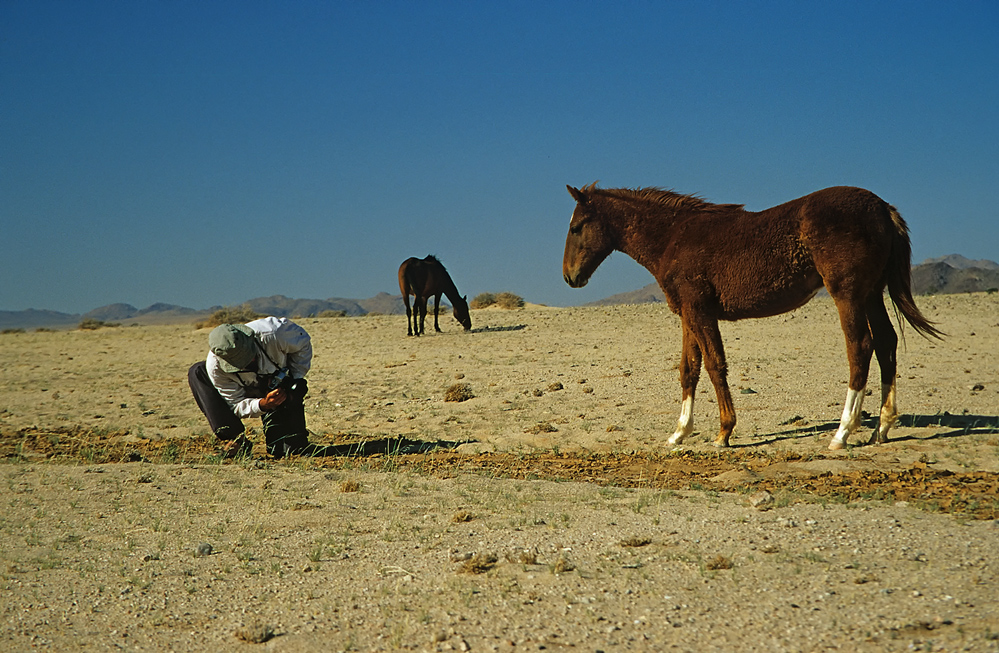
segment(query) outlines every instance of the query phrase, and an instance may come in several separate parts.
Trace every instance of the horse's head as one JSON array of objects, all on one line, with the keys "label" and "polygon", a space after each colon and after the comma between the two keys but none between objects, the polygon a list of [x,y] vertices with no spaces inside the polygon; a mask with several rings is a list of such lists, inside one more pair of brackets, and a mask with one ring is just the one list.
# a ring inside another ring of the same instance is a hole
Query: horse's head
[{"label": "horse's head", "polygon": [[563,262],[563,278],[570,287],[577,288],[585,286],[593,272],[613,250],[613,243],[604,223],[590,199],[595,183],[580,190],[567,185],[567,189],[577,203],[571,219],[565,247]]},{"label": "horse's head", "polygon": [[465,331],[469,331],[471,328],[471,320],[466,295],[453,302],[453,317],[463,326]]}]

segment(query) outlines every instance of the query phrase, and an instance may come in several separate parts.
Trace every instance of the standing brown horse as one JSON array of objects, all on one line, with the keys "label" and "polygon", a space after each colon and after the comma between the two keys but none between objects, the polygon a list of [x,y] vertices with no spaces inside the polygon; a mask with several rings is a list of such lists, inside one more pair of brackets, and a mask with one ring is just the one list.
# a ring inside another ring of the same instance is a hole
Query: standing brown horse
[{"label": "standing brown horse", "polygon": [[[424,333],[424,324],[427,311],[427,303],[430,296],[435,296],[434,328],[439,333],[438,313],[442,294],[446,295],[453,306],[453,315],[466,331],[471,330],[471,321],[466,298],[461,296],[447,271],[437,258],[429,254],[425,259],[409,258],[402,263],[398,272],[399,285],[406,306],[408,335],[420,335]],[[409,295],[414,295],[414,308],[410,308]],[[418,310],[419,323],[415,314]]]},{"label": "standing brown horse", "polygon": [[682,404],[676,431],[667,442],[677,445],[693,432],[693,402],[702,360],[715,389],[719,406],[721,427],[714,445],[727,448],[736,419],[727,379],[727,367],[718,321],[774,316],[804,306],[824,285],[835,302],[845,337],[850,373],[849,387],[840,424],[829,449],[842,449],[861,421],[861,410],[872,354],[876,353],[881,371],[881,407],[879,424],[869,443],[883,443],[898,417],[896,402],[896,335],[882,299],[885,286],[897,310],[922,336],[943,336],[918,310],[911,293],[910,264],[911,252],[907,226],[895,208],[868,190],[848,187],[829,188],[760,212],[746,212],[742,205],[714,205],[696,197],[659,189],[599,189],[595,183],[581,189],[566,186],[577,204],[571,219],[564,252],[563,277],[570,287],[583,287],[601,262],[615,249],[627,254],[654,274],[672,311],[680,316],[683,327],[680,373]]}]

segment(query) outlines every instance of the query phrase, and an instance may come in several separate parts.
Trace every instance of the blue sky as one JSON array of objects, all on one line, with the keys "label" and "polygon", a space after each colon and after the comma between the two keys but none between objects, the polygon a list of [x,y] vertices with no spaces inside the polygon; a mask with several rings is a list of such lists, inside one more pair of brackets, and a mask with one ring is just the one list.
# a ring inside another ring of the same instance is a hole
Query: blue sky
[{"label": "blue sky", "polygon": [[118,301],[144,307],[157,301],[202,308],[274,294],[305,298],[367,298],[381,291],[397,294],[397,265],[408,256],[439,255],[463,293],[511,291],[540,304],[573,305],[641,287],[653,277],[623,254],[613,254],[583,290],[569,289],[560,278],[562,249],[573,201],[564,188],[598,181],[605,187],[661,186],[759,210],[834,184],[865,186],[899,208],[911,228],[914,261],[952,253],[999,260],[999,3],[982,2],[339,2],[2,0],[0,18],[0,310],[47,309],[78,313]]}]

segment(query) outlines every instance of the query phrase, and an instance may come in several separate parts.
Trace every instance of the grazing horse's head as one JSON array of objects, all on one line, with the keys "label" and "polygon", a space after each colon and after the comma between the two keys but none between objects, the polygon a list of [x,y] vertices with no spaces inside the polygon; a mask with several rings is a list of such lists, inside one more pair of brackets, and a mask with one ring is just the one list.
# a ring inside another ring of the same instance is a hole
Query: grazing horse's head
[{"label": "grazing horse's head", "polygon": [[593,272],[613,250],[613,244],[605,226],[590,200],[595,183],[580,190],[567,185],[567,189],[577,203],[571,219],[565,247],[563,262],[563,278],[570,287],[577,288],[585,286]]},{"label": "grazing horse's head", "polygon": [[471,320],[467,300],[467,296],[463,296],[454,301],[453,314],[454,318],[463,326],[465,331],[469,331],[471,328]]}]

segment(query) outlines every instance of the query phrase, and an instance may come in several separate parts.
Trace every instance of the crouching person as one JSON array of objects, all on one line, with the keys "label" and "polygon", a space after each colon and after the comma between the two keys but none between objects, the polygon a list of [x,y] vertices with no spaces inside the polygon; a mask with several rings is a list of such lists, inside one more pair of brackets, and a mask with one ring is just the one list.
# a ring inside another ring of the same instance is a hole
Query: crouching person
[{"label": "crouching person", "polygon": [[194,364],[189,371],[189,383],[198,406],[205,415],[214,434],[222,442],[225,456],[249,455],[253,444],[244,435],[243,418],[262,417],[267,452],[277,458],[295,454],[310,454],[303,399],[307,393],[306,375],[310,369],[313,352],[309,334],[300,326],[286,319],[271,316],[244,324],[226,324],[216,327],[209,335],[209,352],[205,361]]}]

